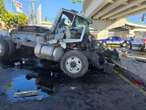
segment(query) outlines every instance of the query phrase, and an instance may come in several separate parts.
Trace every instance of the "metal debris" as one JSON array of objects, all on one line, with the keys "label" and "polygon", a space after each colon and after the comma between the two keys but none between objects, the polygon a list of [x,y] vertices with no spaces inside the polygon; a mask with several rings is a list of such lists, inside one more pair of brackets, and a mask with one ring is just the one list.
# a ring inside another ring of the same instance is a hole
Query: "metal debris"
[{"label": "metal debris", "polygon": [[34,90],[30,91],[26,91],[16,92],[14,95],[14,97],[27,97],[38,96],[39,95],[39,91],[37,90]]},{"label": "metal debris", "polygon": [[21,65],[21,62],[15,62],[14,64],[16,67]]}]

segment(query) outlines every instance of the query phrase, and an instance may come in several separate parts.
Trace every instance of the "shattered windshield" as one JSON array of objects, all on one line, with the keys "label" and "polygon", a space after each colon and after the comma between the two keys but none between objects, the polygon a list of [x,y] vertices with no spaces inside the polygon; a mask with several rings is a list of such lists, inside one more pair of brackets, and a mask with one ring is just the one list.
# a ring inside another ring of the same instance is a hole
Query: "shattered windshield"
[{"label": "shattered windshield", "polygon": [[78,26],[79,25],[83,25],[88,26],[89,25],[88,21],[83,18],[79,17],[77,17],[76,20],[76,25]]},{"label": "shattered windshield", "polygon": [[81,17],[77,16],[75,21],[75,25],[78,27],[83,26],[85,26],[88,31],[89,29],[89,22],[85,19]]}]

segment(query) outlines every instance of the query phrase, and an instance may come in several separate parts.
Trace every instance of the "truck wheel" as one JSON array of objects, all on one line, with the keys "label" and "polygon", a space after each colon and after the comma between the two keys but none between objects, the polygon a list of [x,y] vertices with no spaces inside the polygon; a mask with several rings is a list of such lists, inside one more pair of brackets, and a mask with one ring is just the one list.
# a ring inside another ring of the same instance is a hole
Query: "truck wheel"
[{"label": "truck wheel", "polygon": [[0,62],[4,64],[9,64],[12,56],[15,51],[15,45],[10,41],[9,40],[7,41],[3,39],[0,39]]},{"label": "truck wheel", "polygon": [[3,39],[0,39],[0,60],[2,63],[6,63],[7,62],[9,58],[8,59],[9,51],[9,45],[7,41]]},{"label": "truck wheel", "polygon": [[60,65],[62,71],[67,75],[72,78],[78,78],[83,76],[87,73],[89,64],[88,65],[88,60],[85,55],[81,52],[74,50],[72,51],[68,51],[70,52],[65,53],[61,60]]},{"label": "truck wheel", "polygon": [[9,45],[8,49],[9,47],[9,55],[10,57],[13,56],[16,50],[16,48],[15,44],[11,41],[10,40],[6,42],[8,42],[8,47]]}]

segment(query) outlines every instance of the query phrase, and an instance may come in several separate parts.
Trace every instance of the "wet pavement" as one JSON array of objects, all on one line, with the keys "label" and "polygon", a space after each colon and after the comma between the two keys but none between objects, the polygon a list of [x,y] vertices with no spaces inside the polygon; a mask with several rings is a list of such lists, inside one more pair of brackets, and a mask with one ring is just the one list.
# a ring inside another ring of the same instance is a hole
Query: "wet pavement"
[{"label": "wet pavement", "polygon": [[[74,80],[64,76],[62,72],[58,69],[51,69],[34,68],[30,69],[23,67],[24,68],[5,67],[0,68],[0,110],[37,110],[146,110],[146,97],[137,89],[130,85],[126,82],[116,75],[112,73],[111,74],[103,73],[99,71],[95,70],[89,71],[85,77],[78,79]],[[36,96],[24,97],[15,96],[15,92],[30,91],[36,90],[40,93]]]}]

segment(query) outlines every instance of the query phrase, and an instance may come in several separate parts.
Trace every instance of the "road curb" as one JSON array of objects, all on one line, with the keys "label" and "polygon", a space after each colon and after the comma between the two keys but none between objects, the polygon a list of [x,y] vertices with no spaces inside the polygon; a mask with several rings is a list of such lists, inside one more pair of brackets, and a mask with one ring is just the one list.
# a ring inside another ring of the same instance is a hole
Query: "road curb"
[{"label": "road curb", "polygon": [[146,63],[146,58],[145,57],[133,56],[128,56],[128,58],[132,58],[140,62]]},{"label": "road curb", "polygon": [[121,74],[129,80],[135,85],[141,86],[145,88],[146,90],[146,81],[145,81],[137,75],[136,75],[130,71],[122,65],[120,63],[116,62],[114,62],[116,66],[115,65],[115,69],[116,73]]}]

